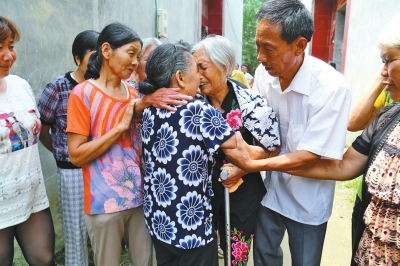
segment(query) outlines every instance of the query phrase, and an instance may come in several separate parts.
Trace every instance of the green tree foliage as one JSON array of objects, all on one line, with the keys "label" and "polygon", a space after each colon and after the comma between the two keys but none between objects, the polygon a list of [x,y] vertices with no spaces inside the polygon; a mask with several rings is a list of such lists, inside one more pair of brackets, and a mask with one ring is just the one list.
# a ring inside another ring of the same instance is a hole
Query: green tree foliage
[{"label": "green tree foliage", "polygon": [[248,72],[253,75],[256,68],[259,64],[257,60],[257,55],[255,41],[255,35],[257,24],[257,20],[254,18],[260,7],[267,1],[263,0],[244,0],[243,9],[243,39],[242,60],[242,64],[248,64],[249,66]]}]

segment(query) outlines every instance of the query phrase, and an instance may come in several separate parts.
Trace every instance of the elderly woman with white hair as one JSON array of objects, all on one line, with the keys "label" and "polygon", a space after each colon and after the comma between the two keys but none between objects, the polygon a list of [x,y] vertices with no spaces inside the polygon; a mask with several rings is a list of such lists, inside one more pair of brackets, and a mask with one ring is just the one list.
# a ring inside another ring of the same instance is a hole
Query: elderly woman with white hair
[{"label": "elderly woman with white hair", "polygon": [[[352,264],[361,265],[400,265],[400,228],[399,224],[400,212],[400,127],[400,89],[400,16],[396,16],[385,26],[377,39],[377,43],[381,50],[381,57],[383,64],[381,72],[382,78],[382,84],[386,86],[391,98],[397,102],[384,107],[377,116],[368,126],[345,153],[342,160],[320,160],[311,168],[289,172],[293,174],[318,179],[337,180],[342,181],[352,179],[364,174],[365,185],[370,195],[364,194],[363,201],[366,205],[364,216],[363,232],[353,259]],[[249,159],[246,169],[250,171],[268,170],[268,159],[254,161]],[[246,160],[246,149],[255,149],[238,145],[239,148],[228,153],[235,161],[240,153],[242,157],[238,160]]]},{"label": "elderly woman with white hair", "polygon": [[[218,266],[217,245],[214,226],[211,199],[213,195],[212,180],[212,170],[214,163],[214,155],[217,150],[236,149],[236,142],[235,133],[218,111],[208,103],[199,99],[189,100],[187,105],[176,105],[177,112],[168,111],[150,106],[143,111],[142,128],[144,167],[144,214],[148,231],[152,237],[156,254],[157,265]],[[174,87],[179,88],[180,92],[191,97],[195,96],[202,77],[198,70],[196,62],[186,46],[179,44],[163,44],[156,48],[149,57],[146,67],[147,78],[140,84],[139,91],[145,95],[156,93],[164,87]],[[247,162],[243,161],[237,165],[244,167]]]},{"label": "elderly woman with white hair", "polygon": [[[240,132],[246,143],[259,145],[264,148],[260,155],[268,157],[275,154],[280,143],[277,118],[274,111],[268,105],[266,99],[252,91],[242,88],[240,84],[227,78],[235,66],[235,51],[231,42],[223,36],[210,35],[193,46],[192,52],[201,73],[200,91],[206,100],[219,111],[228,124],[236,131]],[[246,265],[253,237],[257,210],[260,202],[266,191],[260,173],[247,173],[231,164],[232,170],[226,181],[219,182],[220,168],[228,162],[223,151],[219,150],[214,156],[215,160],[212,179],[214,195],[212,199],[213,216],[216,225],[222,233],[225,224],[223,212],[224,208],[224,186],[230,189],[230,194],[232,250],[231,259],[233,265]],[[221,234],[221,246],[225,253],[225,235]]]}]

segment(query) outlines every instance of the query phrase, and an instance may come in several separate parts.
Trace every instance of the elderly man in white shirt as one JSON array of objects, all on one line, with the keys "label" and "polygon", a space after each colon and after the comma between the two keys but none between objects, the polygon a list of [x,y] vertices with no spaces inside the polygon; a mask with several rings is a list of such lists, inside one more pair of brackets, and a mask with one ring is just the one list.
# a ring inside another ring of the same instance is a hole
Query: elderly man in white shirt
[{"label": "elderly man in white shirt", "polygon": [[[256,40],[258,59],[261,63],[255,74],[254,89],[267,98],[269,104],[277,113],[279,117],[282,147],[279,156],[262,160],[255,166],[249,163],[248,171],[268,170],[265,181],[267,192],[260,205],[254,240],[254,261],[257,266],[282,265],[283,255],[280,245],[287,228],[292,259],[292,265],[320,265],[323,244],[326,231],[327,222],[331,215],[335,185],[335,181],[316,180],[291,175],[281,172],[307,167],[322,158],[342,159],[351,100],[351,95],[344,77],[330,66],[319,59],[306,55],[304,51],[313,34],[314,28],[312,15],[299,0],[270,0],[263,5],[256,16],[259,21],[256,33]],[[244,153],[237,150],[233,152]]]}]

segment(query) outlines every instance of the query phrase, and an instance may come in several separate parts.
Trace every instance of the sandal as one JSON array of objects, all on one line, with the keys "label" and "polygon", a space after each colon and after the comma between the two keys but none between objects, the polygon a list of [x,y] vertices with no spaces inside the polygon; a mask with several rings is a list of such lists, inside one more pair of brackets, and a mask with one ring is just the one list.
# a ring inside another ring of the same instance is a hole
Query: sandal
[{"label": "sandal", "polygon": [[220,244],[219,242],[218,245],[218,258],[224,258],[223,250],[221,249]]}]

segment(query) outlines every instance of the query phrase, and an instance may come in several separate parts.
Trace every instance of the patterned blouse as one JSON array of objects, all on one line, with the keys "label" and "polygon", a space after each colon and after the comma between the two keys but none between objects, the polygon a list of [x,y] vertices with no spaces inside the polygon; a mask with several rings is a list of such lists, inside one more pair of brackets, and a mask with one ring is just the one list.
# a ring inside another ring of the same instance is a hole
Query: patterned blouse
[{"label": "patterned blouse", "polygon": [[53,154],[59,168],[79,168],[70,163],[69,154],[68,156],[67,135],[65,131],[67,124],[67,106],[70,94],[73,88],[78,84],[71,76],[71,71],[58,77],[46,85],[44,90],[38,103],[38,109],[41,116],[41,120],[43,124],[51,127],[51,135]]},{"label": "patterned blouse", "polygon": [[[234,81],[229,80],[227,84],[229,89],[228,93],[220,106],[225,112],[221,114],[233,130],[241,132],[244,141],[251,145],[258,145],[269,150],[273,150],[280,146],[279,127],[277,115],[268,104],[265,98],[252,90],[242,88],[239,84]],[[243,183],[238,190],[230,194],[231,207],[230,212],[240,218],[244,221],[249,218],[252,213],[258,209],[260,203],[266,192],[260,172],[253,172],[242,177]],[[218,181],[220,174],[220,169],[227,160],[225,155],[222,150],[218,150],[214,156],[216,162],[213,169],[213,188],[216,196],[213,199],[213,208],[214,216],[223,211],[223,205],[224,186]],[[204,100],[209,100],[206,96]]]},{"label": "patterned blouse", "polygon": [[144,176],[144,210],[147,227],[150,234],[159,240],[181,249],[190,249],[206,245],[216,237],[212,218],[211,197],[213,193],[211,183],[211,175],[213,163],[213,153],[235,133],[228,125],[217,110],[207,103],[200,100],[193,100],[184,106],[178,106],[175,113],[151,107],[144,110],[142,124],[142,135],[145,167]]},{"label": "patterned blouse", "polygon": [[[398,265],[400,262],[400,228],[399,224],[400,208],[400,104],[395,103],[382,109],[378,116],[363,132],[354,142],[352,146],[360,153],[368,156],[367,166],[365,174],[365,181],[369,191],[372,195],[372,199],[367,208],[364,214],[364,220],[366,228],[360,241],[356,255],[354,260],[360,265]],[[363,196],[363,201],[366,200]]]}]

